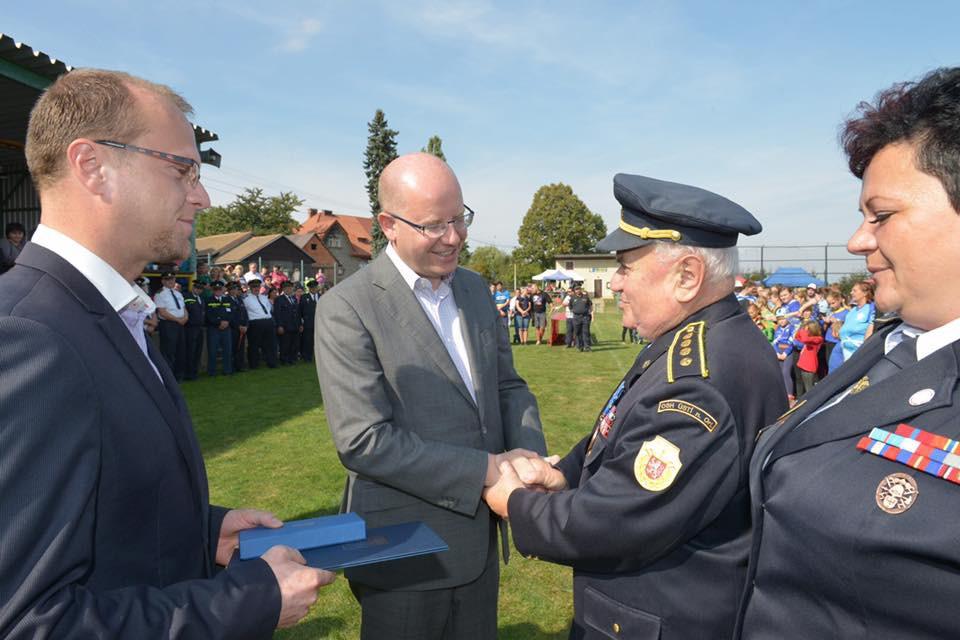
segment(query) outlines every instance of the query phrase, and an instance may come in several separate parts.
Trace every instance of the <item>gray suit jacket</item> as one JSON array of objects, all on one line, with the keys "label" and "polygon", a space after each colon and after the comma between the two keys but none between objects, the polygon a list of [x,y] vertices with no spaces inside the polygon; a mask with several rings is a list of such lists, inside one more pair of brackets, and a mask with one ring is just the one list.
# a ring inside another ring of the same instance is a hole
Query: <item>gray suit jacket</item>
[{"label": "gray suit jacket", "polygon": [[346,577],[375,588],[420,590],[450,587],[470,582],[483,571],[494,536],[490,510],[481,499],[488,454],[520,447],[546,453],[536,400],[514,368],[508,339],[482,277],[459,268],[451,284],[463,328],[477,398],[474,402],[433,326],[405,281],[387,256],[382,255],[319,299],[315,335],[317,369],[330,428],[341,460],[349,472],[344,508],[362,515],[370,527],[423,520],[449,544],[449,552],[350,570]]}]

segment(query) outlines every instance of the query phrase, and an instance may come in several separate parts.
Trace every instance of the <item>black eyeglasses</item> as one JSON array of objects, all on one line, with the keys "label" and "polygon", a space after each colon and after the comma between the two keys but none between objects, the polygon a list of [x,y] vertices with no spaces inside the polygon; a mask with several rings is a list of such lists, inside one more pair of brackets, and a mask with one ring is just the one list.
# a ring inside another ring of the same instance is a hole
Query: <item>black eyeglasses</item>
[{"label": "black eyeglasses", "polygon": [[200,166],[198,162],[191,158],[118,142],[109,140],[96,140],[95,142],[102,145],[124,150],[134,151],[152,157],[170,162],[181,167],[181,174],[186,182],[192,187],[196,187],[200,179]]},{"label": "black eyeglasses", "polygon": [[395,214],[388,212],[384,212],[392,217],[400,221],[405,223],[418,231],[423,235],[432,239],[439,239],[445,235],[448,225],[454,225],[454,229],[464,230],[472,224],[475,212],[466,205],[464,205],[464,213],[448,221],[424,225],[415,223]]}]

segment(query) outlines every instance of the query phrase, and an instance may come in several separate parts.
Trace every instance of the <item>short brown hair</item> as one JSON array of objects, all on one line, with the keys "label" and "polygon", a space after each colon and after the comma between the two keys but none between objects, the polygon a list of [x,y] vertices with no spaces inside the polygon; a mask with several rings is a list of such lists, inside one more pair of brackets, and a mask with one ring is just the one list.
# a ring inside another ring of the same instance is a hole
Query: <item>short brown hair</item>
[{"label": "short brown hair", "polygon": [[853,286],[859,287],[864,294],[868,302],[874,302],[874,287],[872,283],[864,280],[856,282]]},{"label": "short brown hair", "polygon": [[96,69],[78,69],[63,75],[46,89],[31,111],[26,142],[26,153],[28,168],[39,192],[53,185],[62,173],[67,147],[77,138],[106,139],[128,142],[143,134],[147,128],[137,103],[137,98],[131,89],[136,88],[169,100],[184,114],[192,114],[191,105],[168,86],[158,84],[121,72]]}]

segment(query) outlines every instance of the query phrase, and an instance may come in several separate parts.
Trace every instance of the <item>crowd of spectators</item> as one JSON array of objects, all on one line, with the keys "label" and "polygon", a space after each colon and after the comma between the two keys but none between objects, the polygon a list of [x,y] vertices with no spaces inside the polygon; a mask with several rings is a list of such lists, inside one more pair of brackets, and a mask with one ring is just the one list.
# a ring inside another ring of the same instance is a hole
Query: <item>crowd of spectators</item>
[{"label": "crowd of spectators", "polygon": [[873,286],[867,281],[856,282],[846,297],[838,286],[822,288],[811,282],[807,287],[795,288],[775,286],[766,287],[738,280],[736,286],[737,297],[755,324],[767,337],[781,363],[781,372],[791,403],[810,390],[818,381],[838,367],[854,353],[873,332],[876,313],[873,301]]},{"label": "crowd of spectators", "polygon": [[563,312],[565,323],[565,344],[567,348],[576,348],[580,351],[591,351],[591,339],[590,328],[593,317],[593,302],[578,283],[573,283],[567,289],[549,282],[542,290],[538,283],[531,283],[512,292],[505,290],[499,281],[490,285],[490,292],[504,327],[512,331],[513,344],[526,345],[530,343],[531,329],[535,334],[535,345],[550,343],[551,336],[547,332],[551,318]]},{"label": "crowd of spectators", "polygon": [[[291,276],[279,264],[262,273],[257,262],[251,262],[245,272],[240,264],[226,269],[200,262],[190,291],[183,291],[175,273],[169,272],[161,274],[162,287],[153,297],[158,310],[144,323],[147,334],[158,333],[160,349],[178,380],[196,380],[205,351],[207,375],[213,377],[219,371],[227,375],[257,368],[263,360],[269,368],[313,360],[313,332],[316,304],[325,289],[321,273],[301,284],[297,270]],[[145,277],[137,281],[149,294],[149,283]]]}]

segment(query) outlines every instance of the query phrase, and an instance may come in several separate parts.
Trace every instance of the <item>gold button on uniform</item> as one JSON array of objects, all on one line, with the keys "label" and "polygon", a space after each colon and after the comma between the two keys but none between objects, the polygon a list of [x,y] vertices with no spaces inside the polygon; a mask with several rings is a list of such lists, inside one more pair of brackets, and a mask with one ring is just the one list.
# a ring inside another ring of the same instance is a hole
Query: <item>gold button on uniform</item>
[{"label": "gold button on uniform", "polygon": [[612,628],[612,629],[615,634],[619,634],[621,630],[621,626],[617,623],[613,623]]}]

